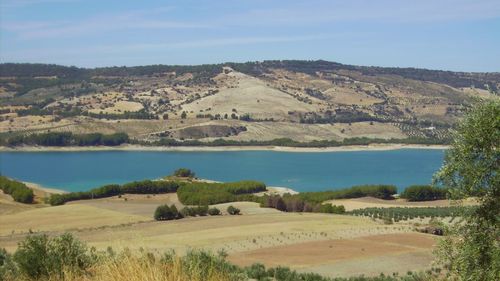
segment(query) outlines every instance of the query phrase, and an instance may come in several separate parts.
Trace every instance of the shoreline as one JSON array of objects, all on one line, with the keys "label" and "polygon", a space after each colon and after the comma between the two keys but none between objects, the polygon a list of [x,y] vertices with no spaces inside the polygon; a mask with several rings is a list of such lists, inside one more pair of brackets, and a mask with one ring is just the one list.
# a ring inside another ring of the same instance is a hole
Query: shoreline
[{"label": "shoreline", "polygon": [[450,145],[431,145],[409,144],[371,144],[369,145],[355,145],[332,147],[295,147],[273,146],[145,146],[137,145],[105,146],[91,146],[81,147],[77,146],[59,147],[37,146],[30,146],[10,147],[0,146],[0,152],[75,152],[98,151],[152,151],[195,152],[208,152],[231,151],[265,151],[288,152],[333,152],[356,151],[385,151],[403,149],[448,149]]}]

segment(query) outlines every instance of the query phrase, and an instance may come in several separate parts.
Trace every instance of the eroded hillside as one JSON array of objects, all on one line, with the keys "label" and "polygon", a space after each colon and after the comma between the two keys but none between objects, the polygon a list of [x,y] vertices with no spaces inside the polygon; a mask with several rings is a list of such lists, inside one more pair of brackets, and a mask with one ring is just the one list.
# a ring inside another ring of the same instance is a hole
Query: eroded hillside
[{"label": "eroded hillside", "polygon": [[357,137],[392,139],[421,138],[440,140],[449,138],[449,129],[460,119],[467,107],[478,99],[497,99],[500,91],[500,73],[464,73],[403,68],[358,67],[322,61],[266,61],[254,63],[189,66],[167,66],[119,67],[88,69],[38,64],[0,64],[0,133],[7,136],[52,131],[70,131],[74,133],[103,133],[126,132],[134,139],[147,141],[166,139],[211,141],[219,138],[240,141],[290,138],[297,141],[334,140]]}]

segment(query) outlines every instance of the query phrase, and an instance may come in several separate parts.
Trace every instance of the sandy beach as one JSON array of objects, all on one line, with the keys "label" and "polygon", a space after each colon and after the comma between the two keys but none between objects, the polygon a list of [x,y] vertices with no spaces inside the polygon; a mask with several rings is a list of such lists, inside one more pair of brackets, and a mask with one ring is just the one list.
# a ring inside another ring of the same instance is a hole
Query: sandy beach
[{"label": "sandy beach", "polygon": [[129,145],[125,145],[113,147],[107,146],[93,146],[81,147],[77,146],[65,147],[24,146],[16,147],[10,147],[0,146],[0,151],[13,152],[62,152],[85,151],[170,151],[193,152],[199,151],[201,152],[224,151],[267,151],[290,152],[330,152],[353,151],[382,151],[402,149],[448,149],[450,146],[442,145],[427,145],[405,144],[371,144],[369,145],[357,145],[333,147],[293,147],[271,146],[183,146],[151,146]]}]

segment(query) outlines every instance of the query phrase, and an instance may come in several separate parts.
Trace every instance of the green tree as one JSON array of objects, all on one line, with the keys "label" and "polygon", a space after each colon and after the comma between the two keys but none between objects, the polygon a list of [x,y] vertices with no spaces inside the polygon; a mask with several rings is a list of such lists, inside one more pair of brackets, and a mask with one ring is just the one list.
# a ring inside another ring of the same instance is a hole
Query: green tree
[{"label": "green tree", "polygon": [[159,205],[155,211],[154,215],[154,219],[159,221],[164,220],[169,220],[180,219],[183,217],[181,213],[178,210],[175,205],[167,206],[169,205]]},{"label": "green tree", "polygon": [[174,176],[179,177],[186,177],[191,178],[195,177],[195,173],[189,169],[185,168],[180,168],[174,171]]},{"label": "green tree", "polygon": [[459,126],[454,138],[453,146],[446,152],[444,165],[435,176],[435,182],[448,187],[452,197],[458,199],[471,196],[478,198],[479,206],[463,214],[464,222],[457,223],[449,228],[449,234],[440,244],[438,248],[438,257],[449,269],[450,274],[461,280],[500,280],[500,150],[500,101],[481,103],[468,113],[465,119]]}]

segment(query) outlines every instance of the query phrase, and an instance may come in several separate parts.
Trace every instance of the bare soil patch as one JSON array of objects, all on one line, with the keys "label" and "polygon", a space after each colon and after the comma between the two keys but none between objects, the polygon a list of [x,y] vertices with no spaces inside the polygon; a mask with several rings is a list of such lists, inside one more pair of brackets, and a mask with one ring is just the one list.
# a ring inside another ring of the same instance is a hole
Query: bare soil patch
[{"label": "bare soil patch", "polygon": [[286,264],[293,268],[302,269],[309,269],[316,268],[324,274],[331,275],[335,275],[335,271],[329,270],[330,265],[332,268],[339,269],[336,265],[341,264],[352,268],[353,265],[359,264],[356,274],[367,273],[363,268],[364,261],[368,259],[371,261],[376,262],[377,274],[381,272],[396,272],[401,270],[397,266],[388,268],[385,262],[386,258],[391,258],[395,256],[407,256],[405,257],[419,256],[423,257],[422,263],[426,263],[429,267],[431,260],[429,254],[435,243],[435,236],[415,233],[398,233],[392,234],[373,235],[350,239],[341,239],[321,241],[316,241],[273,247],[238,253],[230,255],[229,260],[234,263],[243,266],[250,265],[257,262],[261,262],[268,266],[276,266]]}]

